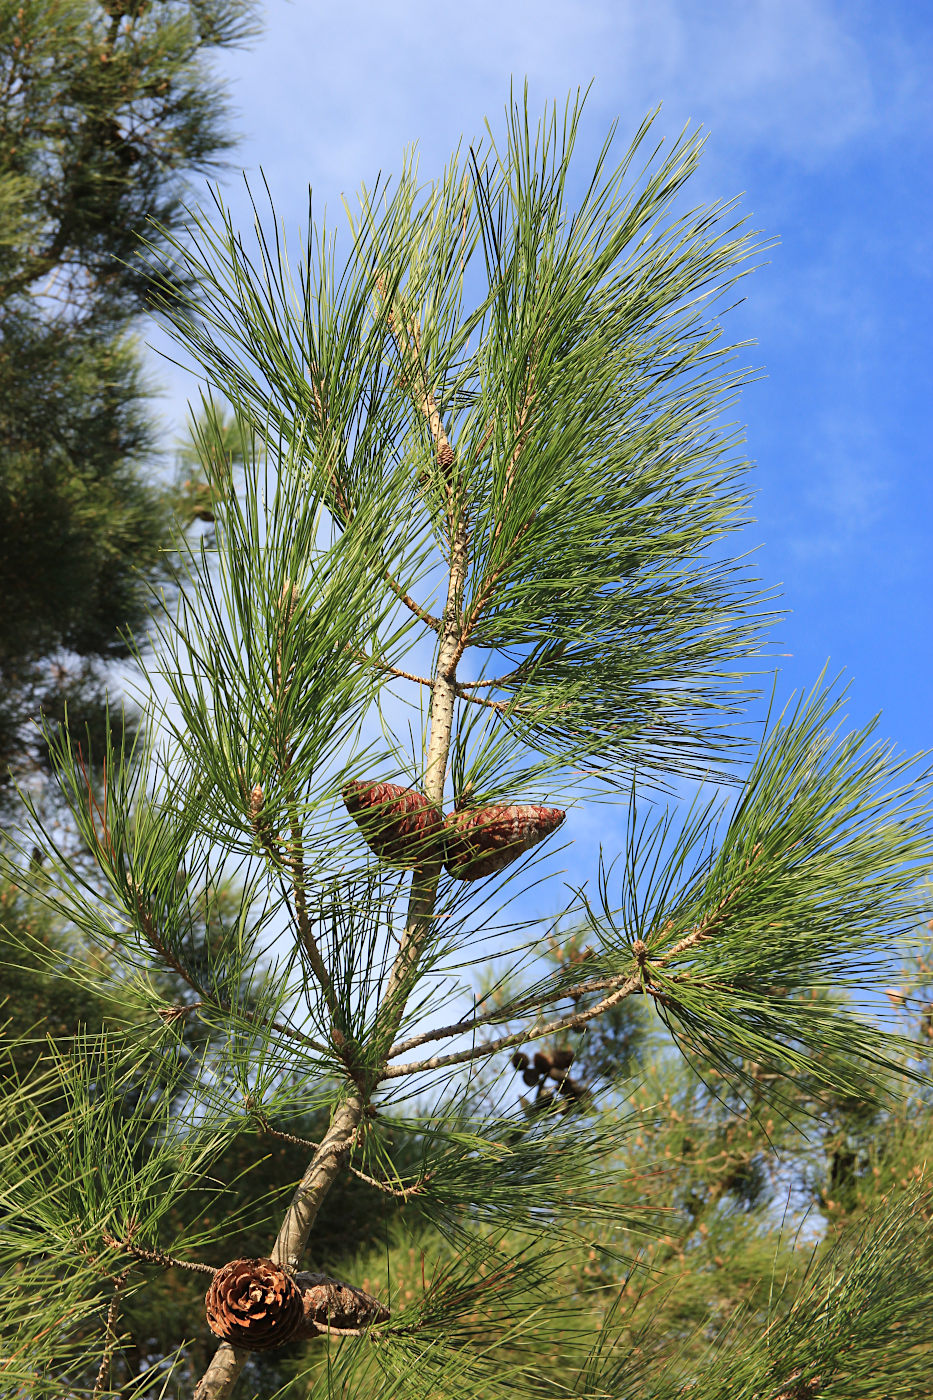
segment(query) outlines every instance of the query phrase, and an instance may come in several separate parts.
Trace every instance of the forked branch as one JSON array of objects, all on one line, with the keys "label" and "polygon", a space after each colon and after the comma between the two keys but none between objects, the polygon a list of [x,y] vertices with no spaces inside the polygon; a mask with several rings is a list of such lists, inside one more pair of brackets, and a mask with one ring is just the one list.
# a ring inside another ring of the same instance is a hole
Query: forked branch
[{"label": "forked branch", "polygon": [[[383,1077],[388,1079],[442,1068],[493,1054],[531,1040],[581,1028],[633,993],[645,993],[665,1004],[666,994],[650,984],[650,968],[662,969],[684,952],[712,936],[728,906],[740,891],[748,872],[760,858],[760,844],[745,863],[741,877],[698,925],[660,956],[649,960],[646,944],[639,939],[635,949],[638,972],[588,979],[559,990],[559,1000],[576,999],[602,991],[609,993],[590,1008],[572,1012],[543,1023],[540,1019],[518,1031],[501,1036],[489,1042],[447,1055],[387,1068]],[[387,1058],[392,1059],[430,1042],[455,1037],[505,1019],[506,1009],[500,1007],[447,1026],[428,1031],[392,1046]]]}]

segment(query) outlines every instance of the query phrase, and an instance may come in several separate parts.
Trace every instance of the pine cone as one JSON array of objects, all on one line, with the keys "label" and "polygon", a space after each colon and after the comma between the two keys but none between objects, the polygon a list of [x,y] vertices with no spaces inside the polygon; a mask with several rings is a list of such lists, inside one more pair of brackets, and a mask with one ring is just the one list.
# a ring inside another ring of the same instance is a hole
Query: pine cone
[{"label": "pine cone", "polygon": [[565,1071],[558,1083],[558,1093],[570,1101],[576,1101],[589,1097],[589,1092],[582,1082],[572,1080]]},{"label": "pine cone", "polygon": [[346,807],[357,823],[371,849],[384,863],[405,868],[412,868],[440,855],[440,847],[436,839],[441,834],[442,818],[421,793],[389,783],[369,784],[352,780],[343,789],[342,794]]},{"label": "pine cone", "polygon": [[552,1062],[549,1056],[541,1052],[536,1052],[533,1058],[534,1067],[538,1074],[542,1076],[546,1076],[550,1070]]},{"label": "pine cone", "polygon": [[390,1316],[389,1309],[377,1299],[363,1290],[321,1274],[300,1271],[295,1279],[301,1290],[304,1322],[301,1335],[324,1333],[358,1335],[375,1323],[387,1320]]},{"label": "pine cone", "polygon": [[440,466],[445,472],[449,471],[454,461],[454,452],[449,442],[445,441],[440,446],[437,451],[437,459]]},{"label": "pine cone", "polygon": [[217,1271],[206,1294],[207,1321],[212,1331],[235,1347],[251,1350],[266,1350],[286,1344],[300,1335],[304,1321],[304,1309],[301,1289],[285,1270],[268,1258],[234,1260]]},{"label": "pine cone", "polygon": [[559,827],[566,817],[563,810],[536,805],[494,805],[449,814],[444,822],[447,841],[445,867],[450,875],[461,880],[474,880],[484,878],[503,869]]}]

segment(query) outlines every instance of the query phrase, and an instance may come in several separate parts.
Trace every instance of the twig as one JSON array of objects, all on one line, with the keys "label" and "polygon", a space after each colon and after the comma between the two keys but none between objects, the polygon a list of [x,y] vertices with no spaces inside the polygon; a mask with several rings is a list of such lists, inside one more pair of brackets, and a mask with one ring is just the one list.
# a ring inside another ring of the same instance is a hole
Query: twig
[{"label": "twig", "polygon": [[103,1390],[108,1378],[111,1363],[117,1340],[116,1328],[119,1314],[120,1293],[127,1279],[127,1272],[114,1277],[113,1285],[114,1291],[108,1310],[105,1331],[105,1345],[91,1400],[96,1400]]},{"label": "twig", "polygon": [[[398,1199],[408,1199],[424,1192],[429,1176],[422,1177],[409,1188],[395,1188],[386,1181],[368,1175],[348,1162],[348,1170],[360,1180]],[[321,1144],[273,1128],[262,1114],[253,1109],[254,1115],[264,1132],[275,1138],[319,1151]]]},{"label": "twig", "polygon": [[523,715],[534,714],[542,715],[549,712],[557,713],[570,707],[570,702],[562,702],[555,706],[522,704],[513,699],[506,701],[496,701],[464,692],[460,684],[455,682],[454,687],[455,692],[459,697],[468,702],[496,710],[502,713],[506,712]]},{"label": "twig", "polygon": [[[302,831],[293,799],[289,797],[288,808],[291,843],[287,848],[288,853],[286,861],[292,878],[293,911],[300,942],[306,954],[313,973],[322,991],[332,1018],[339,1019],[339,1002],[329,973],[311,927],[304,884],[305,873]],[[280,772],[286,786],[290,771],[290,759],[287,749],[287,739],[283,739],[279,757]]]},{"label": "twig", "polygon": [[396,1066],[390,1066],[383,1072],[385,1080],[442,1068],[484,1057],[521,1044],[529,1040],[541,1038],[566,1030],[575,1029],[600,1015],[633,992],[642,988],[642,980],[639,974],[630,977],[614,992],[590,1009],[569,1014],[546,1023],[539,1022],[485,1044],[471,1046],[462,1051]]},{"label": "twig", "polygon": [[421,1178],[410,1186],[405,1188],[392,1187],[388,1182],[369,1176],[351,1165],[349,1169],[358,1179],[397,1199],[407,1200],[424,1193],[427,1188],[427,1184],[430,1179],[430,1174]]},{"label": "twig", "polygon": [[[383,573],[383,578],[397,598],[416,616],[426,625],[436,632],[440,629],[440,621],[423,608],[407,593],[393,576],[386,569]],[[328,466],[331,484],[337,506],[347,522],[353,519],[355,508],[337,478],[334,467]],[[326,423],[327,416],[322,393],[315,379],[315,370],[312,366],[311,376],[311,390],[322,424]]]},{"label": "twig", "polygon": [[247,1010],[233,1007],[221,1001],[202,1000],[186,1005],[175,1005],[157,1010],[156,1014],[169,1023],[174,1020],[199,1011],[202,1007],[213,1008],[224,1014],[242,1018],[251,1024],[270,1029],[295,1040],[318,1053],[330,1056],[331,1051],[328,1046],[276,1020],[267,1021]]},{"label": "twig", "polygon": [[128,1240],[119,1241],[103,1229],[102,1238],[112,1248],[126,1250],[140,1260],[159,1264],[163,1267],[175,1267],[195,1272],[207,1273],[213,1276],[217,1271],[214,1267],[200,1263],[182,1260],[158,1250],[148,1250],[133,1244]]},{"label": "twig", "polygon": [[472,689],[502,686],[522,677],[521,667],[511,672],[495,678],[472,681],[457,681],[457,691]]},{"label": "twig", "polygon": [[193,990],[203,997],[203,989],[192,977],[186,968],[163,942],[158,932],[150,910],[146,907],[134,882],[130,878],[129,883],[133,894],[138,920],[145,936],[155,950],[175,973]]},{"label": "twig", "polygon": [[[495,588],[509,564],[511,559],[507,556],[489,576],[466,616],[463,623],[457,648],[450,661],[451,675],[469,643],[469,638],[478,620],[491,598]],[[531,526],[536,518],[537,512],[533,511],[506,548],[510,551],[514,549]]]},{"label": "twig", "polygon": [[458,696],[467,702],[502,712],[509,710],[521,710],[525,707],[515,704],[514,700],[506,701],[498,701],[471,694],[463,689],[459,683],[455,683],[454,689]]},{"label": "twig", "polygon": [[[412,390],[417,379],[420,391],[413,395],[429,427],[437,460],[442,469],[447,502],[448,522],[452,535],[454,528],[454,505],[451,470],[455,457],[433,392],[428,383],[426,370],[421,353],[420,326],[417,318],[404,316],[405,345],[401,332],[398,318],[392,305],[388,305],[387,318],[390,331],[403,362],[414,360],[415,375],[406,365],[405,382]],[[386,298],[385,279],[380,275],[376,280],[378,291]]]},{"label": "twig", "polygon": [[440,631],[441,622],[422,607],[406,593],[394,578],[387,571],[382,575],[392,591],[406,607],[427,626],[436,632]]},{"label": "twig", "polygon": [[433,687],[434,682],[430,679],[405,671],[371,657],[365,653],[347,645],[344,650],[373,668],[401,679],[405,679],[429,688]]}]

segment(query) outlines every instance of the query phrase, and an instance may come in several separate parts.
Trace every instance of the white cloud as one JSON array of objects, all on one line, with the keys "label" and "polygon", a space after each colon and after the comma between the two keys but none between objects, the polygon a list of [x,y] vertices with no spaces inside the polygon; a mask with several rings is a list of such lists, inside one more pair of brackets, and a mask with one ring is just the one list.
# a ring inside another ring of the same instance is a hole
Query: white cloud
[{"label": "white cloud", "polygon": [[379,168],[396,169],[402,149],[416,138],[425,154],[425,172],[438,168],[461,134],[480,137],[485,114],[497,126],[513,75],[519,87],[527,75],[537,104],[596,79],[591,101],[602,127],[607,117],[621,114],[623,132],[663,99],[665,130],[678,130],[687,120],[712,128],[717,149],[741,155],[758,149],[808,169],[880,124],[901,114],[921,68],[889,34],[863,32],[857,10],[826,0],[723,0],[713,7],[688,0],[537,0],[484,0],[444,7],[418,0],[346,0],[340,7],[278,2],[266,7],[266,33],[251,54],[229,60],[250,140],[246,158],[267,168],[276,186],[298,188],[309,179],[331,192],[352,188]]},{"label": "white cloud", "polygon": [[805,462],[798,465],[799,477],[808,483],[798,504],[797,521],[806,521],[807,529],[794,531],[790,543],[796,558],[809,561],[846,556],[857,541],[863,554],[871,536],[880,552],[891,545],[885,530],[893,485],[889,454],[870,415],[855,413],[844,418],[827,414],[813,425],[813,439]]}]

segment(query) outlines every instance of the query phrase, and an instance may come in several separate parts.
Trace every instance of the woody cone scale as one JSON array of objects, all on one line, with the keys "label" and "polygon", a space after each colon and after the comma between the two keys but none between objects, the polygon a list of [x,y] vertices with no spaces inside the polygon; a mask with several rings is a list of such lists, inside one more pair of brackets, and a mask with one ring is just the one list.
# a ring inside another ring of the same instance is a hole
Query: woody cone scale
[{"label": "woody cone scale", "polygon": [[303,1330],[305,1312],[301,1289],[290,1275],[268,1258],[246,1258],[232,1261],[217,1271],[206,1294],[207,1321],[211,1331],[235,1347],[251,1350],[267,1350],[289,1343]]},{"label": "woody cone scale", "polygon": [[404,868],[412,868],[438,855],[442,821],[441,816],[420,792],[389,783],[368,783],[353,780],[341,790],[344,802],[374,853],[387,864]]},{"label": "woody cone scale", "polygon": [[534,804],[516,805],[491,805],[469,810],[455,811],[447,816],[444,827],[446,842],[445,868],[451,876],[463,880],[475,880],[487,877],[503,869],[555,831],[565,819],[565,811]]}]

